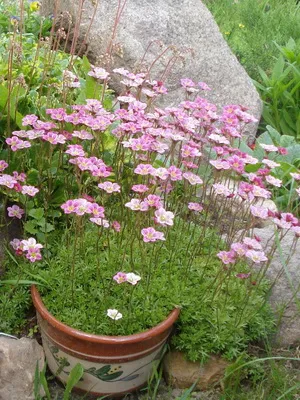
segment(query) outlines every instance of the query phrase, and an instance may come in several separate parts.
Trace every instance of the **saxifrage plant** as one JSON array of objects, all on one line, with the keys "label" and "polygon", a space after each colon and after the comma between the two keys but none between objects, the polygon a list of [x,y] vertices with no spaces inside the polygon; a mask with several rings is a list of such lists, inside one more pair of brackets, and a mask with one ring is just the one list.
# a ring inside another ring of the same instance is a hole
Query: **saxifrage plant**
[{"label": "saxifrage plant", "polygon": [[[99,100],[88,99],[86,104],[47,109],[48,120],[41,120],[35,115],[27,115],[22,122],[25,129],[15,132],[5,141],[9,148],[7,160],[2,160],[0,182],[2,192],[12,204],[7,206],[8,217],[24,220],[25,232],[34,232],[39,241],[32,237],[14,239],[11,243],[15,260],[24,277],[33,277],[44,285],[41,290],[45,304],[57,318],[70,325],[92,333],[126,335],[142,331],[162,321],[174,307],[182,307],[182,314],[174,344],[188,353],[190,359],[204,359],[212,352],[221,352],[232,359],[252,340],[266,334],[271,325],[265,294],[268,289],[264,277],[276,246],[264,251],[259,237],[250,235],[257,218],[273,220],[275,236],[285,228],[294,232],[296,245],[300,232],[299,220],[290,213],[271,213],[261,202],[271,197],[270,187],[277,184],[268,169],[259,169],[254,175],[246,172],[247,166],[258,164],[258,159],[239,150],[234,144],[242,135],[243,127],[254,120],[241,106],[227,105],[219,116],[215,106],[196,94],[201,90],[211,90],[204,82],[196,83],[187,78],[180,80],[187,98],[179,106],[161,109],[152,105],[157,96],[168,91],[162,82],[149,80],[145,73],[134,74],[120,68],[113,71],[120,76],[125,89],[112,109],[106,110]],[[223,239],[219,227],[237,199],[252,214],[239,233],[236,218],[227,218]],[[92,67],[89,76],[101,83],[102,91],[99,96],[103,97],[111,75],[102,68]],[[265,157],[279,149],[264,144]],[[234,179],[236,187],[228,187],[228,179]],[[16,157],[19,171],[14,170]],[[77,76],[71,76],[71,81],[77,82]]]}]

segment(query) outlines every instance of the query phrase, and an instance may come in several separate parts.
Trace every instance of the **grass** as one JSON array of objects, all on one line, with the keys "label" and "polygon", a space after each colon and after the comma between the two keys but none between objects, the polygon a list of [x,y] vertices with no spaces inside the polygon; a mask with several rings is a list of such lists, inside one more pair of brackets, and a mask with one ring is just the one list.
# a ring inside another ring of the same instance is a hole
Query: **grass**
[{"label": "grass", "polygon": [[272,71],[275,61],[275,57],[279,56],[279,51],[274,42],[280,45],[285,45],[291,37],[295,40],[299,49],[300,47],[300,3],[297,4],[296,0],[203,0],[210,10],[219,26],[221,33],[223,34],[232,50],[246,70],[251,78],[260,81],[260,76],[258,72],[258,66],[262,68],[267,74]]}]

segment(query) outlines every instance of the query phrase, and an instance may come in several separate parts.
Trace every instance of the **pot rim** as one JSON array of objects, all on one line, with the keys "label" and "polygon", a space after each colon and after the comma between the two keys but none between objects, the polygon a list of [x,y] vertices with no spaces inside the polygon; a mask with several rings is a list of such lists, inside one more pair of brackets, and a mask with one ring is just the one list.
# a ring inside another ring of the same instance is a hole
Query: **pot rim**
[{"label": "pot rim", "polygon": [[63,333],[86,342],[90,342],[108,344],[120,344],[135,343],[149,339],[162,333],[170,328],[178,318],[180,313],[180,309],[176,308],[170,313],[166,319],[154,327],[140,333],[126,336],[114,336],[90,334],[68,326],[58,320],[48,311],[43,302],[36,286],[32,284],[31,289],[31,294],[33,302],[37,312],[52,326]]}]

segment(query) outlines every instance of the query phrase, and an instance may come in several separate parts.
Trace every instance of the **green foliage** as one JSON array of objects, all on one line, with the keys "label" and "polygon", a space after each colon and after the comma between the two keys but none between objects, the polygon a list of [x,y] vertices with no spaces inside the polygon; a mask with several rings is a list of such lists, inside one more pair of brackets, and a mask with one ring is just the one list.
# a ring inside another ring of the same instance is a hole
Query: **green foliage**
[{"label": "green foliage", "polygon": [[[73,255],[74,237],[67,234],[57,245],[57,255],[49,260],[49,264],[25,267],[32,275],[38,273],[51,286],[51,290],[44,287],[40,289],[46,306],[53,315],[63,322],[73,327],[87,332],[105,335],[127,335],[144,331],[164,320],[174,307],[181,307],[180,319],[177,324],[177,331],[172,345],[186,353],[189,359],[203,361],[212,353],[222,353],[226,358],[233,359],[244,349],[250,341],[265,336],[270,330],[272,319],[269,309],[265,304],[266,284],[255,285],[251,283],[256,279],[254,273],[249,281],[236,278],[236,273],[248,271],[249,267],[241,263],[236,265],[233,270],[223,270],[215,252],[222,247],[218,235],[212,231],[199,246],[198,252],[190,266],[186,250],[189,246],[191,232],[180,224],[170,232],[169,240],[174,242],[174,249],[172,253],[165,244],[155,244],[146,250],[137,242],[133,243],[127,242],[126,247],[121,249],[117,234],[113,237],[105,237],[98,243],[97,228],[89,228],[84,237],[80,252]],[[127,283],[117,284],[112,278],[119,270],[138,273],[142,278],[135,287]],[[114,321],[105,316],[108,308],[118,309],[124,316],[121,320]],[[74,256],[76,261],[75,286],[73,289],[70,278]],[[201,234],[201,227],[194,227],[194,238]],[[106,246],[110,239],[110,247]],[[75,296],[71,295],[74,289]]]},{"label": "green foliage", "polygon": [[286,0],[282,1],[278,0],[241,0],[237,1],[229,0],[206,0],[205,2],[212,13],[224,36],[233,52],[247,71],[251,78],[260,81],[260,77],[258,67],[259,66],[269,75],[273,69],[278,52],[275,42],[280,46],[284,46],[290,38],[296,39],[296,45],[299,51],[300,44],[299,31],[300,31],[299,4],[294,0]]},{"label": "green foliage", "polygon": [[285,356],[271,356],[262,358],[252,357],[244,353],[233,363],[226,370],[224,382],[225,389],[223,394],[221,395],[220,400],[251,400],[256,399],[277,400],[281,399],[290,400],[296,399],[299,387],[298,367],[300,362],[299,357]]},{"label": "green foliage", "polygon": [[[261,161],[265,156],[265,151],[260,147],[260,143],[278,146],[279,147],[285,147],[287,151],[287,154],[270,153],[268,156],[269,159],[280,164],[280,166],[272,169],[272,175],[276,178],[282,180],[282,186],[279,188],[270,185],[269,189],[273,194],[272,198],[273,198],[279,210],[286,211],[290,211],[299,214],[299,197],[295,189],[297,188],[297,184],[290,174],[291,173],[299,173],[300,163],[300,145],[293,136],[285,135],[280,135],[280,133],[270,126],[266,126],[267,130],[257,138],[256,146],[253,150],[245,143],[241,143],[241,150],[247,153]],[[251,165],[247,167],[247,172],[254,172]],[[263,167],[263,163],[255,166],[256,171],[259,167]]]},{"label": "green foliage", "polygon": [[[43,37],[48,36],[52,25],[52,19],[50,16],[45,18],[39,15],[38,11],[38,7],[30,7],[30,1],[24,1],[23,4],[24,4],[22,14],[19,5],[19,1],[2,0],[0,3],[0,34],[5,33],[11,33],[17,30],[21,29],[22,21],[24,25],[22,28],[27,32],[31,32],[37,40],[41,36]],[[23,15],[23,22],[21,19]]]},{"label": "green foliage", "polygon": [[297,49],[296,42],[291,38],[285,47],[280,47],[275,43],[279,50],[280,54],[276,61],[270,74],[265,72],[259,67],[260,78],[260,82],[256,82],[256,86],[259,91],[264,104],[263,114],[264,122],[274,127],[279,133],[294,136],[299,142],[300,138],[300,115],[299,111],[300,105],[300,49]]},{"label": "green foliage", "polygon": [[[15,280],[15,284],[4,284],[0,285],[0,331],[11,334],[16,334],[20,332],[27,322],[25,317],[31,305],[31,300],[29,291],[27,287],[19,285]],[[10,272],[6,274],[6,278],[15,278],[17,273],[17,268],[13,268]]]}]

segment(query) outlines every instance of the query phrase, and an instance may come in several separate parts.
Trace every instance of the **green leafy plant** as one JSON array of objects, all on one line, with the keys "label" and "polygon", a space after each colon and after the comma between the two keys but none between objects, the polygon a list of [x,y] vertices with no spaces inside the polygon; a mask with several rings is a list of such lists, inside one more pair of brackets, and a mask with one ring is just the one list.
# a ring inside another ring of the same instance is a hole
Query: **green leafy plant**
[{"label": "green leafy plant", "polygon": [[[35,369],[34,390],[34,400],[41,400],[45,398],[48,400],[55,400],[51,396],[47,379],[46,374],[46,363],[44,367],[40,372],[38,362]],[[78,363],[72,369],[68,377],[62,400],[70,400],[71,392],[74,387],[79,382],[83,375],[84,369],[82,365]],[[40,391],[44,389],[45,396],[41,396]]]},{"label": "green leafy plant", "polygon": [[273,67],[271,74],[265,72],[259,67],[259,71],[261,79],[260,82],[255,82],[264,103],[263,116],[264,122],[274,127],[280,134],[290,135],[299,141],[300,139],[300,116],[299,112],[300,102],[300,49],[297,50],[296,42],[291,38],[284,47],[275,43],[281,54],[277,58],[276,62]]}]

